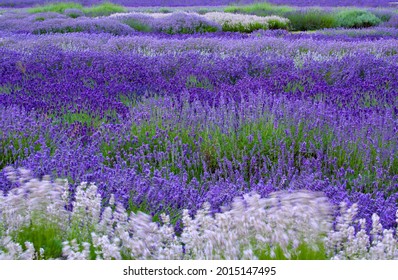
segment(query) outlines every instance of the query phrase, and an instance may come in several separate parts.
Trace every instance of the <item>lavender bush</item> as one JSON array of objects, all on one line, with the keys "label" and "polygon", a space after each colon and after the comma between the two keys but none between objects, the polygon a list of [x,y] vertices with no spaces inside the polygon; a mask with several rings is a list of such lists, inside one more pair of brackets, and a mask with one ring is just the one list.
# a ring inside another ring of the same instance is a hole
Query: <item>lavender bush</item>
[{"label": "lavender bush", "polygon": [[32,15],[23,13],[13,14],[15,13],[8,13],[4,15],[0,24],[0,30],[16,33],[30,33],[35,34],[58,33],[71,33],[75,32],[96,33],[110,33],[116,35],[125,35],[134,33],[134,29],[114,19],[104,18],[93,19],[80,16],[72,16],[72,19],[69,14],[65,15],[48,12],[46,13],[37,13]]},{"label": "lavender bush", "polygon": [[175,12],[176,13],[165,14],[153,13],[149,14],[141,13],[124,13],[111,15],[111,17],[117,19],[126,24],[139,31],[152,31],[170,34],[187,34],[211,32],[219,31],[221,28],[217,23],[207,20],[206,18],[195,13]]}]

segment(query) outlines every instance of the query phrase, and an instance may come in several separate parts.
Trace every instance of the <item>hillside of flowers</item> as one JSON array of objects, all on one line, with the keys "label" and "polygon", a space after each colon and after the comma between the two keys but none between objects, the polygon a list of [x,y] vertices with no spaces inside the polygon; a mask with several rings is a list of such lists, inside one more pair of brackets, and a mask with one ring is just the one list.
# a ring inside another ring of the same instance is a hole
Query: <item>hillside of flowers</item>
[{"label": "hillside of flowers", "polygon": [[354,8],[315,8],[243,3],[234,7],[220,0],[219,7],[203,2],[201,7],[164,7],[147,10],[125,5],[94,2],[44,4],[40,2],[13,1],[22,5],[0,9],[0,259],[398,259],[398,12],[380,0],[378,5],[358,5]]}]

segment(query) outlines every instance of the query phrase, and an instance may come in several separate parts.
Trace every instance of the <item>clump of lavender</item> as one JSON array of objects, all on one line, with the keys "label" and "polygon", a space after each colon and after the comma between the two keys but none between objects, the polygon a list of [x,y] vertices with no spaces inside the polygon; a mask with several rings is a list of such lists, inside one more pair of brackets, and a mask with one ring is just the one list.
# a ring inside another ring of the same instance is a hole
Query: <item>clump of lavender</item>
[{"label": "clump of lavender", "polygon": [[158,31],[170,34],[190,34],[197,33],[214,32],[219,30],[222,28],[217,23],[210,21],[204,17],[199,15],[195,13],[190,13],[178,12],[166,16],[157,18],[155,27]]},{"label": "clump of lavender", "polygon": [[138,13],[116,14],[112,15],[111,18],[115,18],[139,31],[152,31],[170,34],[191,34],[198,33],[215,32],[221,30],[221,26],[215,22],[207,19],[203,16],[196,13],[176,12],[171,14],[157,13],[148,14],[144,13]]}]

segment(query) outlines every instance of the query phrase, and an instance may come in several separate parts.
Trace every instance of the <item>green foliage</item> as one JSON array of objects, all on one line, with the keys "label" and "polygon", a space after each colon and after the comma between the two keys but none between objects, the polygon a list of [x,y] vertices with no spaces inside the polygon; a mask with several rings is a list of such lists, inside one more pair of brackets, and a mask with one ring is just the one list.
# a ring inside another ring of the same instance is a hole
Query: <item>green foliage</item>
[{"label": "green foliage", "polygon": [[[325,10],[313,8],[308,10],[301,10],[286,6],[277,6],[264,2],[266,3],[256,3],[251,5],[239,6],[230,6],[224,9],[225,12],[234,13],[250,14],[260,16],[278,15],[289,19],[291,23],[290,26],[292,31],[304,31],[338,27],[357,28],[376,26],[381,22],[385,22],[389,20],[392,15],[391,11],[383,10],[372,10],[373,12],[355,9],[342,9],[336,12],[330,12]],[[280,27],[270,27],[270,29],[284,28],[284,26]]]},{"label": "green foliage", "polygon": [[83,8],[84,7],[80,4],[71,2],[61,2],[59,3],[53,3],[41,6],[34,7],[29,9],[28,10],[29,13],[33,13],[52,12],[62,13],[67,9],[77,9],[82,10]]},{"label": "green foliage", "polygon": [[172,13],[172,11],[170,9],[162,7],[162,9],[161,7],[158,11],[159,13],[163,13],[167,14],[168,13]]},{"label": "green foliage", "polygon": [[242,13],[251,14],[259,16],[280,15],[280,16],[292,11],[296,10],[294,8],[287,6],[278,6],[270,4],[266,2],[261,2],[263,3],[255,3],[250,5],[240,6],[230,6],[225,8],[224,10],[225,12],[234,13]]},{"label": "green foliage", "polygon": [[35,34],[39,34],[56,33],[60,33],[62,34],[67,33],[82,32],[84,29],[82,27],[78,26],[67,26],[60,28],[54,27],[50,29],[48,28],[42,28],[36,29],[31,33]]},{"label": "green foliage", "polygon": [[94,17],[103,16],[108,16],[114,13],[119,13],[128,11],[123,6],[107,2],[101,4],[86,8],[83,8],[83,12],[88,16]]},{"label": "green foliage", "polygon": [[114,13],[124,12],[128,11],[124,7],[113,3],[107,2],[89,7],[84,7],[80,4],[71,2],[61,2],[59,3],[53,3],[41,6],[34,7],[29,9],[28,12],[33,13],[51,12],[64,13],[66,9],[75,9],[79,10],[83,12],[88,16],[96,17],[101,16],[108,16]]},{"label": "green foliage", "polygon": [[179,28],[168,27],[160,30],[163,32],[169,34],[187,34],[202,33],[206,33],[215,32],[219,29],[215,26],[209,25],[203,22],[193,27],[181,26],[177,27]]},{"label": "green foliage", "polygon": [[190,75],[187,79],[186,86],[186,88],[202,88],[212,90],[214,86],[211,83],[207,78],[200,79],[198,78],[194,75]]},{"label": "green foliage", "polygon": [[[25,242],[29,242],[33,244],[35,255],[35,259],[49,259],[62,258],[62,243],[66,238],[66,232],[61,226],[59,218],[60,217],[44,215],[42,211],[37,209],[30,212],[30,216],[29,223],[18,229],[7,233],[7,235],[11,237],[12,241],[20,244],[23,250],[26,250]],[[0,230],[0,238],[5,233]],[[0,229],[2,226],[0,222]]]},{"label": "green foliage", "polygon": [[302,241],[297,248],[293,249],[291,245],[289,246],[287,251],[290,256],[286,256],[286,253],[279,246],[275,246],[277,247],[273,248],[273,253],[271,256],[271,247],[269,246],[261,250],[255,250],[255,254],[259,260],[326,260],[328,259],[327,255],[325,251],[324,244],[321,242],[319,240],[315,247],[311,244],[307,244]]},{"label": "green foliage", "polygon": [[142,32],[151,32],[152,30],[151,26],[148,25],[141,22],[141,21],[131,18],[121,21],[125,24],[129,26],[135,30]]},{"label": "green foliage", "polygon": [[277,29],[289,29],[289,23],[286,23],[282,21],[274,19],[270,19],[269,21],[268,19],[268,29],[272,30]]},{"label": "green foliage", "polygon": [[368,11],[362,10],[350,9],[348,10],[343,10],[337,13],[335,17],[336,19],[337,25],[338,27],[353,28],[364,28],[368,27],[375,26],[381,23],[381,19],[380,19],[370,12]]},{"label": "green foliage", "polygon": [[197,10],[197,13],[203,15],[209,12],[210,11],[206,8],[201,8]]},{"label": "green foliage", "polygon": [[372,13],[383,22],[387,22],[395,15],[397,14],[393,12],[393,11],[385,9],[373,9],[369,11]]},{"label": "green foliage", "polygon": [[98,128],[101,124],[105,122],[105,119],[101,119],[97,116],[95,116],[95,117],[83,112],[84,113],[67,113],[62,116],[63,123],[64,122],[65,122],[69,124],[72,124],[77,122],[82,124],[86,124],[87,126],[92,127]]},{"label": "green foliage", "polygon": [[318,30],[319,29],[332,28],[336,26],[336,20],[333,14],[317,9],[311,9],[306,11],[296,11],[288,13],[287,12],[284,16],[290,20],[291,30],[296,31]]},{"label": "green foliage", "polygon": [[235,32],[246,33],[250,33],[256,30],[267,30],[268,28],[268,24],[263,23],[255,22],[248,24],[244,24],[240,23],[236,24],[236,23],[225,22],[222,26],[222,30],[226,32]]}]

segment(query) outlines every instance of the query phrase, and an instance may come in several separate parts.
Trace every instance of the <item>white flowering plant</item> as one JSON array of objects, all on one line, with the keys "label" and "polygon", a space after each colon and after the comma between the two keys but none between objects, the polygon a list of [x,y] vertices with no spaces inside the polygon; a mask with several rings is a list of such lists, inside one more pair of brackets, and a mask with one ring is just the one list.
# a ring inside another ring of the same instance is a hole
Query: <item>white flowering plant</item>
[{"label": "white flowering plant", "polygon": [[273,193],[268,197],[262,198],[255,192],[236,198],[229,208],[225,208],[222,212],[212,215],[208,203],[192,217],[187,209],[182,212],[183,229],[181,234],[176,234],[168,216],[164,214],[160,215],[160,223],[155,223],[150,215],[140,212],[129,212],[111,196],[108,207],[102,208],[102,199],[94,184],[81,183],[75,192],[71,210],[67,210],[71,197],[66,180],[51,182],[49,176],[39,180],[30,178],[29,171],[22,169],[16,170],[8,168],[8,178],[21,185],[6,194],[0,193],[0,259],[144,259],[326,259],[398,259],[398,245],[396,236],[392,230],[383,230],[377,215],[373,215],[373,229],[369,236],[365,230],[364,220],[360,220],[361,230],[355,233],[354,225],[357,208],[355,204],[348,209],[343,203],[335,229],[333,229],[332,207],[322,194],[308,191],[282,192]]},{"label": "white flowering plant", "polygon": [[289,20],[278,16],[270,16],[262,17],[253,15],[237,14],[226,13],[218,12],[205,13],[204,17],[221,25],[223,31],[240,32],[244,33],[248,33],[252,32],[256,30],[281,29],[288,29],[289,25]]}]

